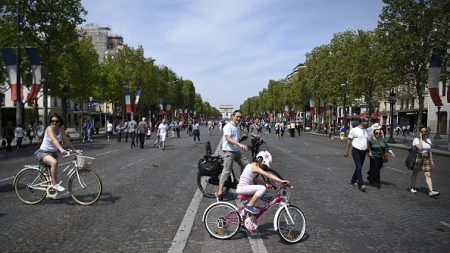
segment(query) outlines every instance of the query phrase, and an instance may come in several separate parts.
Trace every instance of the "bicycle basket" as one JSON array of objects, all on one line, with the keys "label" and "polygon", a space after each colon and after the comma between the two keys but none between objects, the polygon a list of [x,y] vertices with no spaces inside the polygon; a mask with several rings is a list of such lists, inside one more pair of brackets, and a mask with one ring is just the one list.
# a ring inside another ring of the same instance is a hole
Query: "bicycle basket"
[{"label": "bicycle basket", "polygon": [[82,156],[78,155],[77,157],[76,155],[76,166],[80,168],[84,168],[88,166],[87,165],[86,158]]},{"label": "bicycle basket", "polygon": [[200,159],[198,163],[198,167],[199,171],[200,174],[206,176],[214,176],[218,174],[218,170],[219,164],[217,160],[215,161],[205,161],[204,159]]}]

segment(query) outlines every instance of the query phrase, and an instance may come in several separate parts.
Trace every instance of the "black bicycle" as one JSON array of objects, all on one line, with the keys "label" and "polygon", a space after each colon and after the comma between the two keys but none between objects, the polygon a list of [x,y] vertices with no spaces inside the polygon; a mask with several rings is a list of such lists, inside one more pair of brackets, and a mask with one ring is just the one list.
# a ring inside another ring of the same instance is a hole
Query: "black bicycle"
[{"label": "black bicycle", "polygon": [[[223,170],[223,159],[218,155],[211,155],[211,147],[209,141],[206,144],[206,153],[203,158],[199,160],[198,165],[198,172],[197,181],[198,187],[205,197],[211,198],[215,198],[215,192],[218,188],[220,176]],[[236,189],[238,184],[239,180],[233,168],[230,175],[225,182],[224,186],[223,195],[226,195],[230,189]],[[278,185],[279,182],[259,174],[255,179],[255,181],[266,184],[274,185]],[[275,190],[269,188],[260,199],[266,201],[272,201],[276,194]],[[281,179],[283,179],[279,173],[272,169],[265,166],[263,168],[265,171],[274,175]],[[262,146],[263,141],[260,140]]]}]

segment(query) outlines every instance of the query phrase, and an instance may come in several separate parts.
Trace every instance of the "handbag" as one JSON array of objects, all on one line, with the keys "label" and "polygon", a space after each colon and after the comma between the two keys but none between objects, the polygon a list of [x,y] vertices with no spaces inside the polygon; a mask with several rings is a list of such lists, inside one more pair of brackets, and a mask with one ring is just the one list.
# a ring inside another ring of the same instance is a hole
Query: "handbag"
[{"label": "handbag", "polygon": [[415,165],[416,161],[417,153],[417,148],[414,144],[409,150],[409,152],[407,157],[405,161],[405,163],[406,167],[410,170],[414,170]]},{"label": "handbag", "polygon": [[383,163],[387,163],[388,161],[388,157],[386,153],[386,152],[381,151],[381,158]]},{"label": "handbag", "polygon": [[385,152],[381,149],[381,145],[380,142],[378,142],[380,150],[381,155],[381,159],[383,163],[387,163],[388,161],[388,157],[386,152]]}]

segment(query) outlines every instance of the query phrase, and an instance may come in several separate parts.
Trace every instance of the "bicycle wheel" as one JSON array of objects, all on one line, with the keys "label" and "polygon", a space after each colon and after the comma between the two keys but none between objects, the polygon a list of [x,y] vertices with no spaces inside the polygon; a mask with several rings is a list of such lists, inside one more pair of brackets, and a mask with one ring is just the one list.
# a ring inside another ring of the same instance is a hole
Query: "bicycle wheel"
[{"label": "bicycle wheel", "polygon": [[42,201],[46,196],[46,192],[47,186],[50,182],[40,170],[36,169],[25,169],[20,172],[15,178],[14,183],[14,187],[16,194],[20,200],[24,203],[32,205],[32,204],[36,204]]},{"label": "bicycle wheel", "polygon": [[304,215],[302,211],[298,207],[290,205],[287,207],[292,218],[292,221],[287,212],[285,208],[278,214],[277,223],[278,230],[280,237],[284,240],[289,243],[295,243],[301,240],[305,234],[306,228],[306,220]]},{"label": "bicycle wheel", "polygon": [[226,202],[216,202],[209,206],[205,211],[203,215],[203,222],[208,233],[215,238],[220,239],[227,239],[235,235],[241,227],[242,219],[236,207]]},{"label": "bicycle wheel", "polygon": [[[259,198],[262,200],[268,202],[272,201],[275,197],[276,193],[276,189],[272,188],[268,188],[270,189],[266,189],[265,193]],[[264,176],[260,174],[257,177],[258,179],[262,181],[266,184],[270,184],[275,186],[279,185],[279,182],[270,178]],[[283,179],[279,173],[274,170],[270,169],[266,169],[265,171],[276,176],[281,179]]]},{"label": "bicycle wheel", "polygon": [[93,171],[89,169],[79,169],[78,172],[73,173],[70,177],[68,186],[71,196],[76,203],[83,205],[90,205],[95,203],[99,198],[102,192],[102,185],[101,181],[97,175]]},{"label": "bicycle wheel", "polygon": [[[219,183],[219,177],[214,177],[202,175],[198,172],[197,180],[197,184],[199,189],[203,194],[206,197],[211,198],[215,198],[215,191],[217,191]],[[224,188],[223,195],[224,195],[229,191],[229,187],[224,186]]]}]

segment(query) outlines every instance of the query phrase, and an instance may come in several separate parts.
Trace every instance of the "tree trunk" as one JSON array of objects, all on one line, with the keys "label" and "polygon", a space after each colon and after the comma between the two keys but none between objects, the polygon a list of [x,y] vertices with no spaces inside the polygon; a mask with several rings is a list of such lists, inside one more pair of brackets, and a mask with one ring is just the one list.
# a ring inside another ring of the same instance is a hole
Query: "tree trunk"
[{"label": "tree trunk", "polygon": [[[416,85],[416,90],[418,98],[419,103],[417,123],[416,129],[420,130],[419,129],[422,125],[422,118],[424,106],[424,102],[423,91],[425,87],[421,83],[420,73],[419,71],[416,75],[416,81],[415,79]],[[414,127],[410,128],[413,129],[413,128]]]}]

